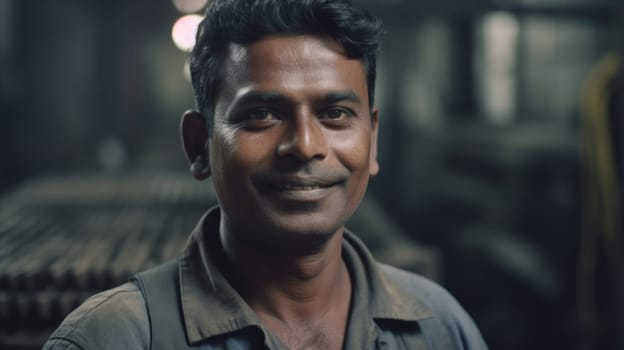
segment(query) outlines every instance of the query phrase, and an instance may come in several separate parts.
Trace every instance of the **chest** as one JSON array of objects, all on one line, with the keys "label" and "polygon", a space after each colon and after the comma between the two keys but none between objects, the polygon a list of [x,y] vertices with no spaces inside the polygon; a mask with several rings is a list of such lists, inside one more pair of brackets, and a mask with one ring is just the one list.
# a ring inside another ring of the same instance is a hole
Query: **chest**
[{"label": "chest", "polygon": [[343,348],[343,342],[345,331],[345,325],[337,322],[326,322],[328,323],[306,324],[301,324],[293,326],[284,326],[271,329],[272,333],[278,338],[277,343],[282,343],[287,348],[291,350],[312,350],[316,349],[329,350],[339,350]]},{"label": "chest", "polygon": [[[288,350],[311,349],[335,349],[324,345],[320,339],[312,340],[308,343],[302,342],[295,344],[288,344],[275,338],[273,334],[267,334],[264,340],[262,336],[258,337],[251,337],[241,334],[233,335],[229,337],[212,341],[198,345],[197,349],[204,350]],[[390,350],[421,350],[428,349],[426,345],[425,341],[420,332],[395,332],[391,330],[384,330],[375,335],[365,346],[362,342],[357,344],[347,341],[337,349]]]}]

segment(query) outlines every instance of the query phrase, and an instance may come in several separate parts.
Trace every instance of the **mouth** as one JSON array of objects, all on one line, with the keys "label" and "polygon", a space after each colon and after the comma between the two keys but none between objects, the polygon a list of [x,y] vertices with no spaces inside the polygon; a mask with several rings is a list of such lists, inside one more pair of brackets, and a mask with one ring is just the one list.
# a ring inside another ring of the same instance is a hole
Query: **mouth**
[{"label": "mouth", "polygon": [[327,196],[335,186],[340,184],[341,181],[327,178],[305,177],[269,177],[260,182],[260,188],[262,192],[278,199],[290,202],[316,202]]},{"label": "mouth", "polygon": [[281,183],[273,183],[268,185],[274,189],[281,191],[311,191],[318,190],[331,187],[333,185],[325,185],[315,184],[311,185],[303,184]]}]

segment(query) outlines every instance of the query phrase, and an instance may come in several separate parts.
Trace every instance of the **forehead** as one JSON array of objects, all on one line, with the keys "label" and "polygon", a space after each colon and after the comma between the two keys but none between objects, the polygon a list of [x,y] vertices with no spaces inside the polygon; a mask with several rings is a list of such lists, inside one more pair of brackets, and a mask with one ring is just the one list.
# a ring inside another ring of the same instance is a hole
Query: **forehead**
[{"label": "forehead", "polygon": [[241,93],[241,90],[272,90],[279,93],[290,94],[304,94],[323,93],[327,90],[342,90],[349,89],[355,91],[366,104],[367,100],[367,83],[364,65],[361,60],[348,57],[343,47],[333,39],[311,35],[273,35],[261,39],[249,45],[231,44],[224,65],[224,76],[221,95],[235,95]]}]

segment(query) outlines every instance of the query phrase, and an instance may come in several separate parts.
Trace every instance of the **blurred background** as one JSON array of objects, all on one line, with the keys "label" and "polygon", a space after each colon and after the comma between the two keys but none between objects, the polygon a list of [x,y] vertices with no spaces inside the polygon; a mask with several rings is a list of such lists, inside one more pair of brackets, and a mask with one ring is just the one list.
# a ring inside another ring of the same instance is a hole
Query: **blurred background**
[{"label": "blurred background", "polygon": [[[381,173],[372,181],[367,198],[349,226],[362,235],[379,259],[422,273],[447,287],[472,315],[492,349],[624,349],[624,263],[621,210],[624,157],[624,85],[621,55],[624,44],[624,14],[620,0],[471,0],[467,1],[363,0],[354,1],[384,19],[386,30],[379,59],[377,100],[381,111],[380,150]],[[0,349],[37,349],[70,310],[91,294],[124,281],[131,274],[177,255],[202,212],[216,201],[209,183],[192,182],[178,139],[179,115],[194,106],[187,65],[188,52],[206,0],[121,1],[69,0],[0,0]]]}]

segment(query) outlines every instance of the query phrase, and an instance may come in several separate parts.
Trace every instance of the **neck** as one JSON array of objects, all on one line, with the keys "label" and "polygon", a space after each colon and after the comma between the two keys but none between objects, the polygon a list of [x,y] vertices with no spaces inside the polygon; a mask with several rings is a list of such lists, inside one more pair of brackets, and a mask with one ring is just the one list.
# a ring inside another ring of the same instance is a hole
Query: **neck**
[{"label": "neck", "polygon": [[235,287],[251,307],[263,318],[268,317],[284,322],[315,319],[321,318],[333,308],[349,305],[351,288],[348,272],[342,258],[342,229],[325,239],[312,240],[306,245],[299,244],[295,247],[280,247],[272,250],[266,247],[258,249],[258,245],[246,240],[251,235],[237,234],[221,222],[220,236],[226,257],[231,263],[237,277]]}]

